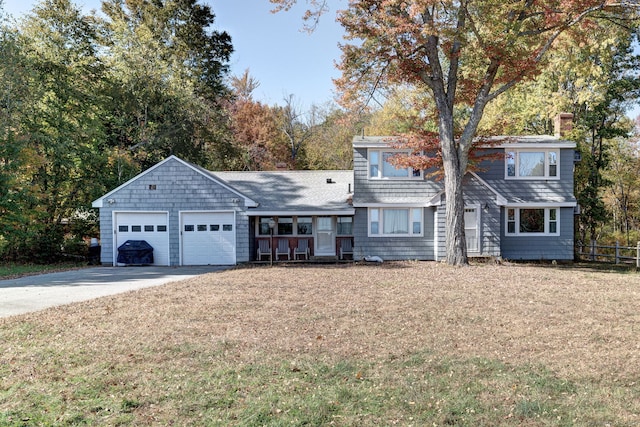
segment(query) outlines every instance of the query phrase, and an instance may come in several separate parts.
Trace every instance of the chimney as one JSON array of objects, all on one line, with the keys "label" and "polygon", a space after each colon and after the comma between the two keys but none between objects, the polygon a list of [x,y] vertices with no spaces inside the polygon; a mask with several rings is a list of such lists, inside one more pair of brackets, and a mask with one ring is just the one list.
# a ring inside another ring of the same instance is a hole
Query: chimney
[{"label": "chimney", "polygon": [[558,138],[564,137],[565,135],[573,129],[573,113],[559,113],[554,119],[554,136]]}]

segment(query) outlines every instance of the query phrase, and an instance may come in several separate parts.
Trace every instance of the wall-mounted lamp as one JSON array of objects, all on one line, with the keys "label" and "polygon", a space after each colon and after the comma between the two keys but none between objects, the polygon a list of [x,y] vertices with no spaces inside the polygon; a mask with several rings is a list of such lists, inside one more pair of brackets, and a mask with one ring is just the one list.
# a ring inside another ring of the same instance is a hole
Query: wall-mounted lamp
[{"label": "wall-mounted lamp", "polygon": [[483,210],[484,212],[488,212],[489,208],[488,202],[487,204],[486,202],[483,206]]},{"label": "wall-mounted lamp", "polygon": [[111,198],[112,199],[107,199],[107,203],[110,205],[114,204],[115,202],[116,204],[116,200]]},{"label": "wall-mounted lamp", "polygon": [[240,199],[238,198],[233,198],[231,199],[232,203],[236,204],[240,202]]}]

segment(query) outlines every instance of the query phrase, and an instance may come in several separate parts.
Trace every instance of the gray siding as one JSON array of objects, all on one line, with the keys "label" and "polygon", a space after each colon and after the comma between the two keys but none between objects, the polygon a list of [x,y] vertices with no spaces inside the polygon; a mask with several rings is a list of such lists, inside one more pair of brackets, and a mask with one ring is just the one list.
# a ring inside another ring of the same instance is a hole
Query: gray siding
[{"label": "gray siding", "polygon": [[354,219],[354,259],[360,260],[366,256],[379,256],[385,260],[434,260],[434,237],[433,222],[434,208],[424,208],[424,220],[423,225],[424,231],[424,235],[420,237],[368,237],[368,225],[367,208],[357,208]]},{"label": "gray siding", "polygon": [[[244,208],[233,201],[238,199],[237,195],[207,178],[200,173],[176,160],[170,160],[155,169],[139,177],[108,197],[116,202],[112,205],[106,203],[100,208],[101,254],[101,262],[110,266],[114,263],[113,254],[114,248],[113,211],[143,212],[162,211],[169,212],[169,261],[171,266],[180,265],[180,241],[179,216],[181,211],[236,211],[236,259],[238,263],[249,262],[249,220]],[[148,185],[155,185],[156,190],[150,190]]]},{"label": "gray siding", "polygon": [[[501,240],[502,257],[506,259],[517,260],[572,260],[574,257],[574,212],[573,208],[560,208],[560,236],[508,236],[502,233]],[[502,209],[501,218],[502,225],[504,223],[505,209]]]},{"label": "gray siding", "polygon": [[[573,175],[574,167],[574,149],[560,149],[559,179],[534,179],[530,180],[522,179],[505,179],[505,160],[485,161],[479,166],[483,169],[476,173],[499,193],[505,196],[511,202],[533,202],[556,201],[560,200],[567,201],[575,200],[573,195],[574,187],[574,179]],[[503,153],[504,149],[487,151]]]},{"label": "gray siding", "polygon": [[440,191],[443,186],[430,180],[418,179],[402,179],[398,180],[388,179],[369,179],[368,175],[367,152],[367,148],[358,148],[354,150],[354,188],[353,203],[383,203],[387,202],[391,199],[406,202],[424,202],[428,200]]}]

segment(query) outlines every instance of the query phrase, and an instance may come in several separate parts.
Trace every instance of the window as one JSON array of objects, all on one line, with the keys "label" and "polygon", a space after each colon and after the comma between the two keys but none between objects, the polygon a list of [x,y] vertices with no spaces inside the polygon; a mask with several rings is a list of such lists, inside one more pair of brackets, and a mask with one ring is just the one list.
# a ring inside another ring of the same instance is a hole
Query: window
[{"label": "window", "polygon": [[210,224],[210,231],[215,232],[219,231],[220,229],[220,225],[218,224]]},{"label": "window", "polygon": [[422,224],[423,220],[422,209],[418,208],[371,208],[369,211],[369,234],[373,236],[417,236],[422,235]]},{"label": "window", "polygon": [[420,170],[415,170],[411,168],[401,168],[399,169],[390,163],[390,158],[397,154],[402,154],[402,151],[391,151],[369,150],[368,155],[369,159],[369,177],[375,179],[385,178],[402,179],[421,178],[422,174]]},{"label": "window", "polygon": [[529,150],[520,150],[516,151],[508,151],[506,154],[506,177],[513,179],[557,178],[558,178],[558,162],[559,152],[555,150],[539,151]]},{"label": "window", "polygon": [[280,217],[277,221],[277,235],[292,235],[293,233],[293,218],[291,217]]},{"label": "window", "polygon": [[197,227],[197,231],[201,232],[203,231],[207,231],[207,225],[205,224],[198,224]]},{"label": "window", "polygon": [[313,230],[312,227],[312,218],[310,217],[298,217],[297,220],[297,234],[300,235],[311,235]]},{"label": "window", "polygon": [[353,218],[351,217],[338,217],[337,220],[337,234],[340,235],[352,235],[353,233],[353,228],[352,224],[353,222]]},{"label": "window", "polygon": [[165,225],[158,225],[156,228],[157,231],[160,232],[166,232],[167,230],[167,226]]},{"label": "window", "polygon": [[134,232],[141,232],[142,230],[142,226],[140,225],[132,225],[131,227],[131,231]]},{"label": "window", "polygon": [[152,225],[145,225],[144,227],[144,231],[147,232],[153,232],[154,230],[154,226]]},{"label": "window", "polygon": [[233,231],[233,225],[231,224],[223,224],[223,231]]},{"label": "window", "polygon": [[127,232],[129,231],[129,227],[126,225],[121,225],[118,227],[118,231],[121,232]]},{"label": "window", "polygon": [[184,227],[184,231],[187,232],[193,232],[194,230],[194,225],[185,225]]},{"label": "window", "polygon": [[269,221],[272,219],[268,217],[261,217],[259,220],[259,234],[262,235],[270,235],[271,231],[269,225]]},{"label": "window", "polygon": [[558,235],[559,231],[558,222],[559,222],[558,215],[559,213],[557,208],[507,208],[506,221],[506,234],[513,235]]}]

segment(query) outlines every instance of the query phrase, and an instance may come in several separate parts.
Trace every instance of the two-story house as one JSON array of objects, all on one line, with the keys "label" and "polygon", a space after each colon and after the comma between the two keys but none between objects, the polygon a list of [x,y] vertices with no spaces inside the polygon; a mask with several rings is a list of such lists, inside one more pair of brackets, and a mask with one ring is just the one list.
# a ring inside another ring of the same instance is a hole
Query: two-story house
[{"label": "two-story house", "polygon": [[[118,248],[128,240],[146,240],[154,249],[154,265],[228,265],[259,260],[268,261],[351,258],[357,260],[374,255],[386,260],[439,260],[445,257],[445,195],[442,183],[425,177],[422,171],[394,168],[387,159],[398,151],[390,148],[387,137],[354,137],[354,171],[212,172],[171,156],[93,202],[100,212],[101,263],[118,266]],[[501,142],[486,149],[503,155],[502,160],[482,163],[478,172],[467,172],[464,186],[466,240],[469,256],[492,256],[518,260],[567,260],[573,258],[573,218],[576,201],[573,194],[574,143],[548,136],[500,138]]]},{"label": "two-story house", "polygon": [[[491,256],[517,260],[571,260],[573,256],[575,198],[573,194],[573,176],[575,143],[548,136],[527,136],[523,137],[500,137],[497,144],[483,150],[488,153],[499,153],[502,160],[484,161],[477,172],[468,172],[465,177],[463,192],[465,203],[464,217],[467,249],[470,256]],[[445,195],[442,182],[424,178],[422,170],[396,169],[387,160],[402,150],[389,149],[389,137],[354,137],[354,188],[353,205],[355,209],[354,226],[355,255],[357,259],[370,255],[376,255],[386,260],[442,260],[445,256]]]}]

